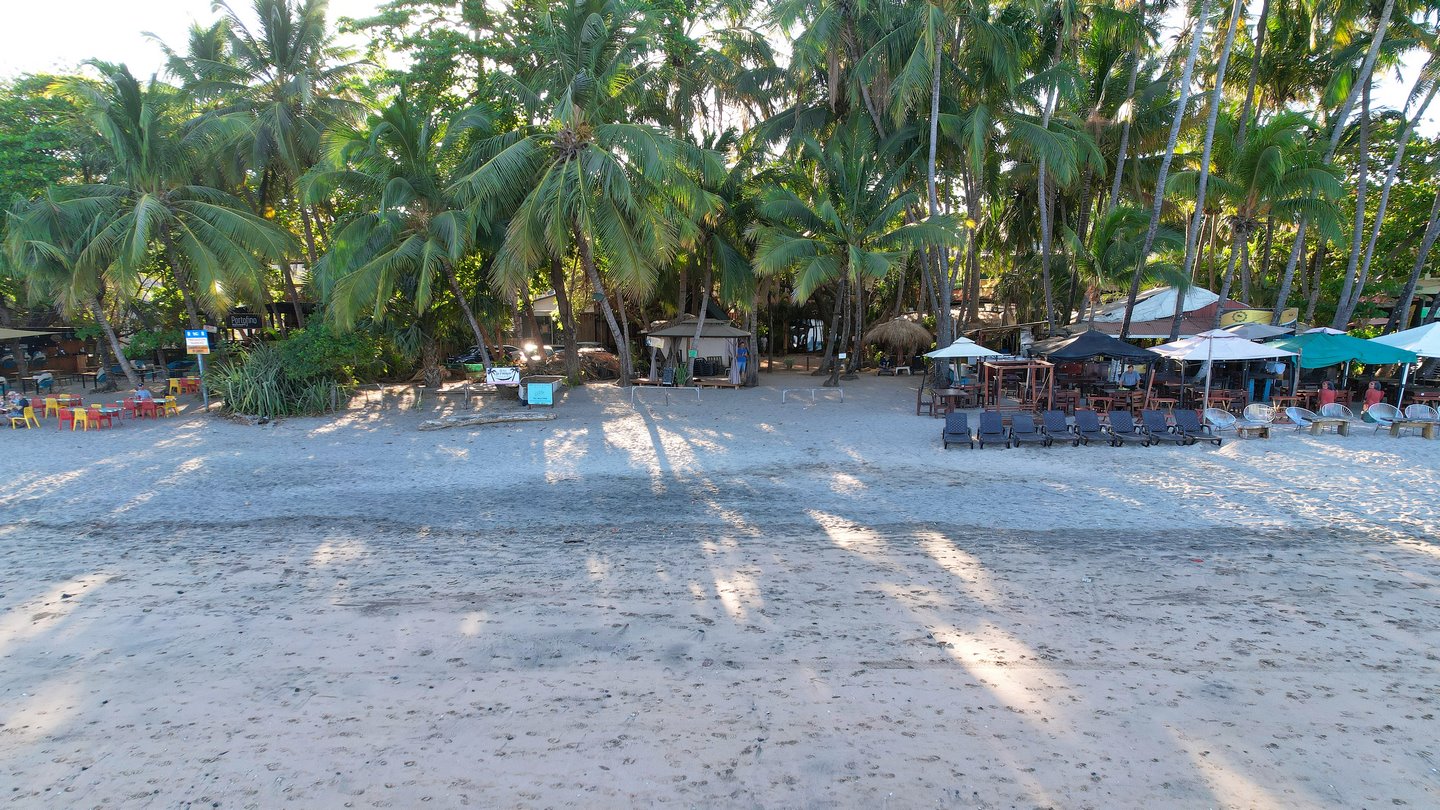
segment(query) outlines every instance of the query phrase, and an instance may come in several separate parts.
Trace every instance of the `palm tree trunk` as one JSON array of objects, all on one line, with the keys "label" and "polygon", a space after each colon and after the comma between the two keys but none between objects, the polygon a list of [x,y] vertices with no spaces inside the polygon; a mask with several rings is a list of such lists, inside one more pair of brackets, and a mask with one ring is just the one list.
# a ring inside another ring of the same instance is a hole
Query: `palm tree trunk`
[{"label": "palm tree trunk", "polygon": [[[1047,333],[1053,333],[1055,328],[1054,294],[1051,274],[1050,259],[1053,235],[1052,211],[1052,197],[1050,196],[1047,157],[1042,152],[1038,165],[1037,190],[1041,232],[1041,271]],[[1050,88],[1045,101],[1040,125],[1042,130],[1047,130],[1058,102],[1059,86]],[[1057,39],[1050,63],[1051,70],[1060,62],[1063,47],[1069,37],[1063,31]]]},{"label": "palm tree trunk", "polygon": [[821,364],[816,373],[827,373],[831,375],[824,385],[828,387],[835,387],[838,383],[838,365],[836,361],[837,347],[840,343],[840,330],[842,319],[845,309],[846,293],[848,288],[848,279],[842,276],[836,291],[831,319],[831,327],[827,336],[826,342]]},{"label": "palm tree trunk", "polygon": [[191,329],[200,329],[203,325],[189,274],[178,257],[168,225],[164,225],[160,230],[165,257],[176,280],[187,314],[189,324]]},{"label": "palm tree trunk", "polygon": [[102,301],[97,295],[86,302],[91,314],[95,319],[105,337],[110,349],[126,378],[130,388],[134,389],[140,387],[141,383],[129,361],[125,356],[117,335],[105,312]]},{"label": "palm tree trunk", "polygon": [[440,261],[441,269],[474,336],[481,351],[482,362],[488,370],[492,366],[492,359],[489,354],[486,339],[475,315],[461,287],[458,277],[449,261]]},{"label": "palm tree trunk", "polygon": [[443,381],[440,368],[438,344],[434,335],[432,328],[422,328],[421,347],[422,379],[426,388],[439,389],[442,385]]},{"label": "palm tree trunk", "polygon": [[1235,273],[1237,260],[1246,249],[1248,242],[1248,235],[1243,227],[1232,227],[1232,241],[1231,252],[1219,294],[1220,298],[1216,308],[1216,312],[1212,328],[1219,328],[1224,310],[1224,302],[1228,299]]},{"label": "palm tree trunk", "polygon": [[[1259,269],[1253,282],[1256,286],[1263,287],[1270,271],[1275,221],[1273,215],[1266,218],[1265,235],[1262,250],[1262,254]],[[1251,303],[1250,299],[1252,279],[1248,272],[1242,279],[1242,296],[1247,303]]]},{"label": "palm tree trunk", "polygon": [[1370,123],[1369,107],[1370,95],[1370,83],[1368,79],[1362,93],[1362,102],[1357,149],[1357,160],[1358,166],[1355,197],[1355,215],[1352,229],[1351,246],[1335,314],[1330,327],[1336,329],[1346,329],[1354,310],[1351,293],[1354,288],[1364,232],[1368,178]]},{"label": "palm tree trunk", "polygon": [[[1232,0],[1232,11],[1218,64],[1210,101],[1196,193],[1195,210],[1187,230],[1182,273],[1188,276],[1193,274],[1195,258],[1198,254],[1197,247],[1205,214],[1205,206],[1214,138],[1221,103],[1225,77],[1243,5],[1242,0]],[[1204,23],[1195,35],[1200,37]]]},{"label": "palm tree trunk", "polygon": [[[1397,140],[1396,150],[1388,169],[1381,188],[1381,194],[1373,220],[1371,234],[1364,253],[1358,281],[1348,306],[1352,314],[1363,294],[1386,213],[1390,194],[1412,134],[1440,87],[1432,82],[1430,87],[1418,109],[1407,121]],[[1412,96],[1424,79],[1420,77],[1412,91]]]},{"label": "palm tree trunk", "polygon": [[[937,185],[938,122],[940,111],[942,57],[938,35],[934,42],[935,50],[931,55],[932,67],[928,129],[929,140],[927,153],[926,176],[929,215],[937,218],[940,214]],[[948,268],[948,249],[937,247],[930,252],[936,254],[934,286],[939,297],[936,322],[938,345],[942,347],[950,345],[954,338],[951,313],[953,290],[951,283],[942,283],[942,271],[946,279],[951,277]]]},{"label": "palm tree trunk", "polygon": [[578,350],[578,337],[576,330],[573,311],[567,289],[567,282],[561,260],[556,258],[550,261],[549,268],[550,281],[556,297],[556,308],[561,320],[562,338],[565,354],[565,374],[570,385],[578,384],[580,376],[580,366]]},{"label": "palm tree trunk", "polygon": [[[1141,58],[1141,48],[1145,33],[1145,23],[1146,13],[1145,0],[1140,0],[1138,7],[1139,22],[1131,51],[1131,66],[1127,82],[1126,93],[1122,104],[1131,104],[1133,100]],[[1123,124],[1110,193],[1108,209],[1112,213],[1118,206],[1123,175],[1123,171],[1130,135],[1133,115],[1127,115]]]},{"label": "palm tree trunk", "polygon": [[1257,23],[1247,91],[1241,112],[1235,142],[1241,146],[1245,143],[1249,121],[1254,105],[1258,83],[1260,63],[1268,30],[1268,20],[1272,0],[1263,0],[1260,14]]},{"label": "palm tree trunk", "polygon": [[[1395,0],[1386,0],[1361,69],[1333,123],[1329,144],[1323,160],[1326,165],[1332,163],[1348,117],[1362,88],[1369,86],[1374,67],[1379,54],[1394,6]],[[1309,220],[1301,217],[1294,244],[1281,281],[1272,315],[1272,323],[1278,324],[1287,302],[1300,256],[1303,251],[1303,244]]]},{"label": "palm tree trunk", "polygon": [[[22,347],[18,338],[7,341],[17,366],[17,373],[21,379],[29,375],[28,359]],[[16,324],[11,310],[3,294],[0,294],[0,326],[11,328],[16,328]]]},{"label": "palm tree trunk", "polygon": [[[1429,254],[1436,240],[1440,235],[1440,192],[1436,193],[1422,241],[1410,274],[1396,304],[1392,309],[1382,334],[1386,334],[1407,328],[1409,320],[1409,311],[1412,306],[1418,281],[1427,263]],[[1437,307],[1432,303],[1432,312]]]},{"label": "palm tree trunk", "polygon": [[[707,317],[710,293],[713,283],[713,270],[712,265],[707,256],[702,258],[705,263],[705,268],[703,284],[701,291],[700,307],[693,339],[694,344],[698,349]],[[693,380],[695,359],[687,354],[687,377]],[[701,258],[699,251],[696,258]]]},{"label": "palm tree trunk", "polygon": [[[288,261],[281,261],[282,275],[286,290],[287,297],[291,304],[296,316],[298,326],[303,329],[306,325],[306,318],[298,294],[297,288],[290,265]],[[314,268],[313,259],[309,267]]]},{"label": "palm tree trunk", "polygon": [[[1121,328],[1121,339],[1127,338],[1143,274],[1157,234],[1164,200],[1164,191],[1170,165],[1173,160],[1180,130],[1185,114],[1194,67],[1202,37],[1194,34],[1182,72],[1179,95],[1167,143],[1166,151],[1162,159],[1156,184],[1150,220],[1146,235],[1132,278]],[[1210,0],[1202,0],[1196,18],[1202,28],[1210,7]]]},{"label": "palm tree trunk", "polygon": [[1307,323],[1313,323],[1314,315],[1321,290],[1321,276],[1323,272],[1323,260],[1328,248],[1328,240],[1321,239],[1315,251],[1311,257],[1308,273],[1310,280],[1310,290],[1305,315],[1303,320]]},{"label": "palm tree trunk", "polygon": [[632,368],[630,348],[606,292],[593,257],[591,245],[588,236],[577,226],[574,233],[583,268],[601,307],[605,318],[617,345],[617,352],[620,363],[620,386],[629,388],[632,383]]}]

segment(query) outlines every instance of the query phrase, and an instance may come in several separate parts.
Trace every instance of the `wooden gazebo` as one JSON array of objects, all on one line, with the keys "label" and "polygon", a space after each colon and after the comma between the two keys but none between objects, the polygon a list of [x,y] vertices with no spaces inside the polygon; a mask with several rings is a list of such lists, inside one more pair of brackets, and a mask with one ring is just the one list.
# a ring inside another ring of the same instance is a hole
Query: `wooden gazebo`
[{"label": "wooden gazebo", "polygon": [[[1036,411],[1053,401],[1054,364],[1038,358],[1024,359],[991,359],[982,361],[980,365],[981,379],[981,401],[986,409],[1000,411]],[[1013,384],[1013,405],[1006,402],[1006,384]]]}]

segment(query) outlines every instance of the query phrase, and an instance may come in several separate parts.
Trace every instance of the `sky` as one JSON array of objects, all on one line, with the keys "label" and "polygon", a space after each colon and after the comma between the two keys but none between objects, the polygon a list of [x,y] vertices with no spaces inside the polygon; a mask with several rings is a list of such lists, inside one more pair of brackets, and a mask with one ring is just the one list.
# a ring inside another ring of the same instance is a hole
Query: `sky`
[{"label": "sky", "polygon": [[[163,58],[158,46],[143,33],[151,32],[173,47],[184,49],[188,29],[194,22],[212,22],[217,16],[211,9],[211,0],[40,0],[36,2],[7,1],[4,25],[0,25],[0,76],[71,70],[89,57],[127,63],[136,77],[149,77],[161,69]],[[1412,59],[1398,78],[1393,72],[1377,78],[1374,105],[1397,109],[1401,107],[1419,64],[1418,59]],[[331,17],[362,17],[371,15],[382,0],[331,0]],[[1440,130],[1440,104],[1434,104],[1419,129],[1430,136]],[[244,10],[249,4],[248,0],[232,0],[233,5]]]}]

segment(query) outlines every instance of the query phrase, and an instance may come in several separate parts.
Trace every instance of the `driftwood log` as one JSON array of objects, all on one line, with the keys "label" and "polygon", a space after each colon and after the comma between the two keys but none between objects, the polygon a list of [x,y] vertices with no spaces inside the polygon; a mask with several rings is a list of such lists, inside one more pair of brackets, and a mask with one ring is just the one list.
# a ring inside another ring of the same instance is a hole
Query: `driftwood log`
[{"label": "driftwood log", "polygon": [[457,414],[421,422],[418,429],[424,431],[445,429],[455,427],[466,427],[518,422],[550,421],[556,419],[556,414],[553,410],[541,411],[517,411]]}]

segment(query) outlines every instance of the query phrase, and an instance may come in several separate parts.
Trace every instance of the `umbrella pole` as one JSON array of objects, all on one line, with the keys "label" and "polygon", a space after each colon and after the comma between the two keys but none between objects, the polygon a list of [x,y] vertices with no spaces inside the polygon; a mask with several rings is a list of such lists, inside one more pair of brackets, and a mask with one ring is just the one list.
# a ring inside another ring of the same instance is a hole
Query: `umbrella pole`
[{"label": "umbrella pole", "polygon": [[1396,406],[1398,408],[1402,408],[1403,398],[1407,382],[1410,366],[1409,362],[1402,365],[1402,372]]},{"label": "umbrella pole", "polygon": [[1203,410],[1209,410],[1209,400],[1211,384],[1211,379],[1213,371],[1213,338],[1207,338],[1207,349],[1206,372],[1205,384],[1203,398]]}]

